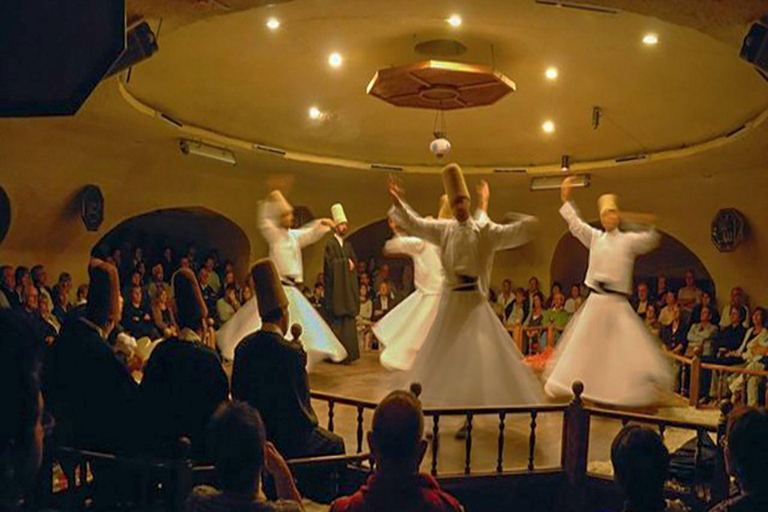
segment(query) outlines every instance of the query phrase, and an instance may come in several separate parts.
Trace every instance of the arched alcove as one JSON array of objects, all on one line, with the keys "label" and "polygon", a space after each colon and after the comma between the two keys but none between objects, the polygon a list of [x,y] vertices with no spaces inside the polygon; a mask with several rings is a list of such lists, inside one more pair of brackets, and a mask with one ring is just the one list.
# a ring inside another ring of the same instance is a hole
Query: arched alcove
[{"label": "arched alcove", "polygon": [[[698,287],[716,294],[715,285],[708,270],[697,255],[681,242],[672,236],[664,232],[660,232],[662,236],[659,247],[650,253],[641,256],[636,260],[634,274],[635,282],[648,279],[653,287],[656,276],[663,275],[667,276],[669,286],[673,289],[677,289],[683,286],[683,277],[686,270],[690,269],[694,271]],[[569,232],[565,232],[561,237],[557,245],[552,258],[550,269],[551,282],[559,282],[565,287],[582,282],[586,273],[588,262],[588,250],[573,236]],[[594,227],[599,227],[599,221],[589,223]]]},{"label": "arched alcove", "polygon": [[234,263],[237,277],[246,275],[250,258],[250,243],[246,234],[235,222],[218,213],[203,207],[182,207],[156,210],[125,219],[113,228],[97,243],[96,247],[108,252],[116,248],[127,249],[137,246],[144,248],[146,262],[151,262],[157,259],[165,246],[170,246],[177,257],[192,243],[197,247],[198,257],[202,257],[211,250],[217,250],[221,261],[230,260]]},{"label": "arched alcove", "polygon": [[353,233],[349,235],[349,240],[354,247],[359,260],[368,263],[372,257],[376,262],[377,267],[384,263],[388,264],[391,270],[391,276],[393,281],[400,287],[402,283],[403,270],[407,267],[412,266],[412,259],[404,257],[387,257],[383,255],[383,249],[385,242],[393,236],[385,218],[368,224],[360,228]]}]

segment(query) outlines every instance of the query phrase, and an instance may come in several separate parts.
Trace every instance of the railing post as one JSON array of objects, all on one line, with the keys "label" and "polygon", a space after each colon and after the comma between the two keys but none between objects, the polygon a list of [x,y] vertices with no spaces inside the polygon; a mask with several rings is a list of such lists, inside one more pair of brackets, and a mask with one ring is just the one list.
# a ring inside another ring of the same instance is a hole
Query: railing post
[{"label": "railing post", "polygon": [[575,381],[572,386],[574,397],[565,411],[563,426],[562,450],[561,461],[565,475],[565,492],[561,495],[563,500],[560,509],[569,512],[580,512],[585,509],[586,487],[586,474],[590,424],[589,412],[584,409],[581,396],[585,387],[581,381]]},{"label": "railing post", "polygon": [[730,400],[723,400],[720,405],[720,409],[721,413],[719,418],[717,430],[717,444],[718,448],[715,453],[713,477],[711,485],[711,497],[712,503],[719,503],[728,497],[730,489],[730,478],[727,472],[725,460],[725,439],[727,428],[728,418],[733,407]]},{"label": "railing post", "polygon": [[185,437],[180,437],[178,446],[179,450],[178,457],[175,464],[175,476],[172,500],[172,506],[174,511],[179,512],[184,512],[186,508],[186,501],[192,489],[194,483],[191,458],[191,443],[189,438]]},{"label": "railing post", "polygon": [[691,372],[689,378],[689,406],[698,407],[701,384],[701,379],[702,375],[701,368],[701,359],[702,351],[701,347],[696,347],[694,350],[694,354],[691,363]]}]

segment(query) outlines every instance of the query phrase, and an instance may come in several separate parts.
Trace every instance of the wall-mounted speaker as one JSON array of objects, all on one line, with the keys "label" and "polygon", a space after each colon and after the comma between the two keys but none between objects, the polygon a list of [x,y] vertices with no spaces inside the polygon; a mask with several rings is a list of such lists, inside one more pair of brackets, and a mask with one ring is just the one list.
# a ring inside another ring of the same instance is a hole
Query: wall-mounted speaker
[{"label": "wall-mounted speaker", "polygon": [[104,198],[100,189],[94,185],[88,185],[82,191],[80,195],[81,209],[81,218],[85,227],[89,231],[97,231],[102,223],[104,216]]},{"label": "wall-mounted speaker", "polygon": [[118,73],[123,70],[131,67],[140,62],[149,58],[158,50],[157,38],[145,20],[130,30],[127,35],[127,41],[125,49],[107,72],[106,76],[108,77]]},{"label": "wall-mounted speaker", "polygon": [[125,48],[125,0],[1,0],[0,5],[0,117],[71,115],[77,111]]}]

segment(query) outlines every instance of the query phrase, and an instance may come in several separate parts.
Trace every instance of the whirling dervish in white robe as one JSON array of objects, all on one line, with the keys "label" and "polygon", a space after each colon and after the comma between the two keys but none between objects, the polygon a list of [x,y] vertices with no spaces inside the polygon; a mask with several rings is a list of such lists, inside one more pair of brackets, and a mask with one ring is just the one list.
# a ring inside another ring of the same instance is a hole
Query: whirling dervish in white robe
[{"label": "whirling dervish in white robe", "polygon": [[388,256],[406,255],[413,259],[414,267],[414,279],[415,291],[373,326],[373,333],[384,347],[379,360],[383,366],[390,370],[406,370],[410,369],[417,354],[427,336],[437,314],[440,296],[442,290],[444,277],[438,247],[420,238],[399,233],[395,227],[395,236],[385,243],[384,254]]},{"label": "whirling dervish in white robe", "polygon": [[[274,262],[283,284],[289,303],[289,324],[298,323],[302,328],[301,342],[307,354],[307,370],[309,371],[320,361],[330,359],[335,362],[343,361],[348,354],[329,326],[307,299],[298,287],[303,281],[303,270],[302,249],[318,241],[330,231],[332,223],[329,219],[317,219],[297,229],[283,227],[292,223],[293,208],[279,191],[272,191],[267,200],[259,202],[257,217],[259,230],[269,245],[269,258]],[[217,344],[224,358],[232,359],[237,345],[245,336],[260,329],[262,324],[258,309],[257,300],[255,294],[216,333]],[[292,335],[289,331],[286,335],[291,340]]]},{"label": "whirling dervish in white robe", "polygon": [[403,202],[397,185],[390,183],[390,192],[395,203],[389,214],[406,232],[439,246],[445,279],[436,317],[410,371],[404,372],[396,386],[402,388],[418,382],[422,388],[420,398],[426,407],[465,406],[506,406],[542,403],[544,399],[540,384],[531,370],[523,364],[521,354],[494,313],[487,299],[480,291],[478,282],[486,269],[488,260],[495,251],[517,247],[530,241],[538,224],[536,217],[528,216],[507,225],[500,225],[489,221],[481,225],[469,216],[469,194],[460,168],[454,163],[443,168],[443,180],[456,220],[431,220],[422,218]]},{"label": "whirling dervish in white robe", "polygon": [[571,189],[570,180],[565,180],[562,189],[563,204],[559,212],[567,223],[570,231],[590,252],[585,284],[591,289],[590,295],[568,324],[545,371],[547,393],[553,396],[572,396],[572,382],[579,380],[584,384],[583,398],[599,403],[627,407],[642,407],[654,405],[671,389],[673,380],[671,363],[662,355],[659,341],[653,338],[627,300],[631,293],[635,257],[655,249],[661,237],[653,227],[636,233],[619,230],[619,213],[616,196],[608,194],[599,199],[600,218],[606,231],[594,228],[582,220],[575,206],[570,200]]}]

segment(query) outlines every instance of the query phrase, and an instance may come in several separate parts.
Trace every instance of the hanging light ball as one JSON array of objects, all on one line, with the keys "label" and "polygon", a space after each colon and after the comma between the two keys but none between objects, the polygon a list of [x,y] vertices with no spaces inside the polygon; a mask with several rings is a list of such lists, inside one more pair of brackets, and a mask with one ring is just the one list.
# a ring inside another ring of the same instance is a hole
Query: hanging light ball
[{"label": "hanging light ball", "polygon": [[440,159],[450,153],[451,149],[451,144],[447,138],[443,137],[439,137],[430,142],[430,152]]}]

